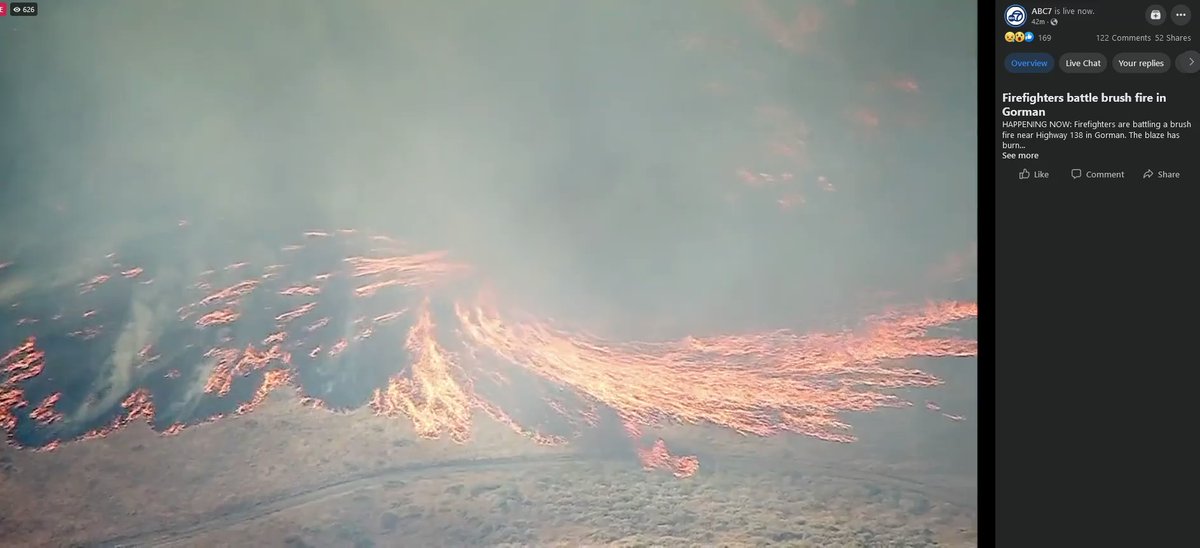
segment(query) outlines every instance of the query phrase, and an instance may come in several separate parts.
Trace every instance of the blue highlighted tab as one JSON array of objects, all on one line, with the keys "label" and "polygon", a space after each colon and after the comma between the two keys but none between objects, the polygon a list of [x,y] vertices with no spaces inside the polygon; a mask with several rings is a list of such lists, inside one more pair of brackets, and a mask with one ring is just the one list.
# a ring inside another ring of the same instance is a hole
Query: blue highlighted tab
[{"label": "blue highlighted tab", "polygon": [[1053,70],[1055,63],[1054,57],[1046,53],[1012,53],[1005,58],[1004,63],[1006,70],[1011,73],[1047,73]]}]

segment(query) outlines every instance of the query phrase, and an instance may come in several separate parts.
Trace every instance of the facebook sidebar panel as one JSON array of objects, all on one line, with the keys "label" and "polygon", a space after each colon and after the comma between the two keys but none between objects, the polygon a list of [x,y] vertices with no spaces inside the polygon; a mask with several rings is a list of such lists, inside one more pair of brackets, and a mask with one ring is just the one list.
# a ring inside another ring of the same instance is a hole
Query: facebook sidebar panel
[{"label": "facebook sidebar panel", "polygon": [[1200,178],[1200,148],[1195,125],[1200,96],[1200,47],[1195,38],[1191,4],[1161,4],[1124,0],[1030,4],[998,2],[995,9],[996,125],[995,147],[998,186],[1052,184],[1090,185],[1179,184]]}]

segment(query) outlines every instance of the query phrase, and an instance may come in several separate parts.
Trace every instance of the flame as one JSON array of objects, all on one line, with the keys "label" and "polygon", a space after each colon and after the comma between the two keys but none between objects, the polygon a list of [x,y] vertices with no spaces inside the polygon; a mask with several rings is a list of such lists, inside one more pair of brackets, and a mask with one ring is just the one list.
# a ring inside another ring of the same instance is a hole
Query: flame
[{"label": "flame", "polygon": [[109,280],[111,276],[106,274],[102,274],[94,277],[80,285],[80,293],[85,294],[94,291],[99,286],[103,284]]},{"label": "flame", "polygon": [[638,449],[638,456],[646,470],[660,469],[670,471],[676,478],[685,478],[693,476],[699,470],[699,461],[695,456],[677,457],[670,454],[663,439],[658,439],[650,449]]},{"label": "flame", "polygon": [[232,323],[240,317],[240,313],[236,310],[232,308],[227,308],[214,311],[204,315],[196,321],[197,326],[204,327],[215,325],[220,325]]},{"label": "flame", "polygon": [[360,286],[355,290],[357,295],[361,297],[371,296],[381,289],[394,286],[411,287],[429,285],[443,280],[448,275],[460,273],[466,269],[465,265],[444,260],[448,253],[442,252],[433,252],[410,256],[388,257],[381,258],[351,257],[344,260],[352,267],[352,277],[373,277],[376,281]]},{"label": "flame", "polygon": [[290,296],[294,295],[313,296],[319,294],[320,288],[316,286],[308,285],[299,285],[286,288],[279,292],[280,295]]},{"label": "flame", "polygon": [[[449,260],[446,251],[390,256],[350,256],[336,269],[301,282],[283,265],[270,265],[263,270],[283,279],[274,286],[236,262],[221,271],[248,277],[213,291],[214,270],[203,271],[194,287],[208,294],[178,309],[180,321],[196,316],[194,326],[237,325],[241,343],[228,333],[219,334],[202,353],[210,365],[202,388],[207,397],[228,399],[236,382],[258,383],[246,401],[229,401],[232,411],[184,422],[175,421],[161,433],[169,436],[193,425],[254,412],[274,390],[290,385],[300,392],[302,405],[329,410],[326,402],[305,394],[297,382],[302,364],[292,362],[293,350],[320,361],[345,354],[349,365],[359,344],[401,344],[395,327],[403,319],[412,320],[402,338],[408,364],[372,393],[368,407],[378,415],[409,419],[419,437],[469,442],[476,416],[487,417],[542,445],[567,444],[566,436],[532,429],[488,393],[491,386],[509,393],[534,378],[554,388],[541,402],[575,430],[600,424],[599,407],[614,412],[637,448],[647,431],[665,423],[708,424],[759,437],[791,433],[837,442],[855,441],[842,417],[846,412],[912,405],[889,391],[900,388],[935,386],[941,381],[925,372],[900,366],[903,360],[920,357],[974,356],[976,341],[932,336],[929,331],[978,316],[974,302],[941,301],[885,312],[865,319],[857,329],[803,334],[785,330],[689,337],[657,342],[611,341],[532,318],[506,316],[488,292],[468,298],[450,293],[454,312],[439,332],[433,304],[450,286],[443,283],[472,271],[467,265]],[[44,370],[47,355],[32,336],[0,357],[0,426],[11,444],[18,422],[28,419],[35,428],[66,422],[56,409],[63,395],[55,390],[31,408],[24,386]],[[365,308],[338,339],[327,338],[330,315],[293,326],[294,321],[312,313],[326,297],[317,284],[335,276],[362,281],[351,290]],[[75,440],[99,439],[141,418],[153,425],[155,408],[148,388],[135,388],[123,399],[119,412],[107,425],[84,433]],[[307,302],[288,304],[270,329],[259,334],[242,328],[243,308],[252,294]],[[695,457],[672,455],[662,439],[636,450],[645,468],[668,471],[680,478],[695,474],[700,464]],[[80,286],[85,294],[103,283],[135,283],[145,270],[137,266],[94,276]],[[789,171],[781,175],[743,170],[747,184],[790,185],[797,182]],[[83,315],[89,325],[67,334],[85,341],[100,334],[101,311],[91,308]],[[153,342],[136,352],[138,367],[160,359]],[[357,234],[349,228],[332,233],[310,231],[307,238],[345,238]],[[24,330],[51,328],[32,319],[18,323]],[[154,378],[178,379],[184,374],[176,367]],[[42,451],[73,439],[49,439]],[[417,297],[415,308],[392,302]],[[388,237],[369,237],[373,241],[396,243]],[[383,288],[407,289],[379,295]],[[956,422],[964,417],[943,413]]]},{"label": "flame", "polygon": [[213,371],[206,383],[204,389],[204,393],[215,393],[221,396],[227,395],[232,388],[233,378],[233,366],[241,352],[237,349],[212,349],[205,355],[216,359]]},{"label": "flame", "polygon": [[99,335],[102,331],[99,327],[88,327],[83,329],[70,332],[67,335],[71,337],[78,338],[85,341],[93,339]]},{"label": "flame", "polygon": [[36,338],[30,337],[0,358],[0,372],[6,376],[4,383],[10,385],[15,385],[29,380],[37,376],[43,371],[45,364],[45,352],[38,347]]},{"label": "flame", "polygon": [[293,380],[293,375],[291,371],[281,369],[265,371],[262,383],[256,391],[251,400],[242,404],[237,408],[236,413],[240,415],[250,413],[261,404],[271,392],[278,388],[290,385]]},{"label": "flame", "polygon": [[815,34],[824,26],[824,15],[813,6],[802,6],[798,8],[792,20],[788,21],[775,12],[762,0],[746,0],[744,4],[756,24],[760,26],[772,41],[782,48],[793,53],[802,53],[806,52]]},{"label": "flame", "polygon": [[505,360],[529,369],[533,373],[609,406],[631,424],[650,426],[668,418],[688,424],[709,423],[744,433],[765,436],[787,431],[833,441],[848,442],[854,440],[837,416],[846,411],[867,411],[904,404],[896,397],[876,389],[933,386],[940,381],[922,371],[893,367],[884,362],[919,356],[970,356],[976,352],[974,341],[921,338],[927,328],[969,318],[978,312],[968,303],[934,303],[919,311],[882,315],[863,333],[798,335],[784,331],[770,333],[697,338],[667,343],[610,343],[587,336],[567,334],[542,323],[510,323],[501,318],[493,305],[457,306],[464,335]]},{"label": "flame", "polygon": [[978,270],[978,250],[976,242],[971,242],[964,250],[948,254],[928,271],[930,279],[937,281],[954,283],[962,281]]},{"label": "flame", "polygon": [[855,109],[851,113],[851,117],[854,122],[869,129],[874,129],[880,127],[880,118],[879,114],[868,108],[863,107]]},{"label": "flame", "polygon": [[[751,152],[753,160],[747,164],[757,167],[740,167],[734,171],[735,176],[744,188],[759,192],[768,192],[774,195],[774,200],[781,210],[790,210],[802,205],[807,201],[805,197],[812,177],[807,173],[811,170],[809,152],[810,132],[806,124],[790,109],[776,104],[762,104],[755,109],[754,124],[763,135],[757,150]],[[822,181],[818,181],[816,187],[823,187]]]},{"label": "flame", "polygon": [[107,436],[129,424],[138,418],[142,418],[149,424],[153,423],[155,408],[148,390],[144,389],[138,389],[125,398],[121,404],[122,412],[106,426],[85,433],[80,439],[87,440],[102,438]]},{"label": "flame", "polygon": [[291,321],[312,311],[316,307],[316,303],[307,303],[297,308],[281,314],[275,317],[276,321],[282,324],[290,323]]},{"label": "flame", "polygon": [[911,93],[916,93],[920,92],[920,87],[917,81],[909,76],[895,79],[890,82],[890,85],[894,88],[901,91]]},{"label": "flame", "polygon": [[445,432],[452,440],[463,442],[470,438],[471,413],[475,400],[455,376],[460,373],[452,355],[444,350],[435,337],[433,321],[427,298],[420,307],[416,322],[410,330],[405,345],[410,354],[412,362],[412,378],[393,376],[386,387],[375,392],[370,405],[376,412],[386,416],[407,416],[412,420],[418,435],[427,438],[438,438]]},{"label": "flame", "polygon": [[18,418],[15,414],[15,410],[27,406],[27,401],[25,400],[24,391],[17,387],[6,385],[0,385],[0,429],[4,430],[7,436],[11,436],[16,427]]},{"label": "flame", "polygon": [[406,309],[402,309],[377,316],[372,320],[376,323],[386,323],[396,319],[402,316],[409,311]]},{"label": "flame", "polygon": [[29,417],[41,425],[48,425],[61,419],[63,415],[54,409],[55,404],[60,400],[62,396],[61,392],[54,392],[47,397],[34,409],[30,412]]},{"label": "flame", "polygon": [[324,317],[319,319],[315,322],[305,327],[305,331],[311,332],[315,331],[324,327],[330,322],[330,317]]}]

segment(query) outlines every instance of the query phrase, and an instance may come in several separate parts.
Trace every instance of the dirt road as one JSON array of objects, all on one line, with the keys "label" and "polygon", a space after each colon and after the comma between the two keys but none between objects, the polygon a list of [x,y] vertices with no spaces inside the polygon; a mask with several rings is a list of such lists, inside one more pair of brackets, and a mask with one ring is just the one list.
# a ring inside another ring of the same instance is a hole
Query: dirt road
[{"label": "dirt road", "polygon": [[[389,480],[429,473],[444,474],[465,470],[556,466],[592,462],[619,462],[626,459],[612,455],[598,455],[573,453],[529,456],[450,460],[403,465],[375,470],[329,482],[277,494],[233,507],[218,508],[208,515],[189,523],[175,524],[85,544],[100,547],[169,546],[181,544],[200,535],[348,494],[361,489],[376,487]],[[853,469],[830,462],[811,461],[794,463],[801,472],[832,478],[873,483],[920,494],[931,500],[942,501],[975,511],[978,506],[973,495],[948,488],[901,477]],[[721,459],[721,468],[727,470],[736,467],[762,465],[751,457]]]}]

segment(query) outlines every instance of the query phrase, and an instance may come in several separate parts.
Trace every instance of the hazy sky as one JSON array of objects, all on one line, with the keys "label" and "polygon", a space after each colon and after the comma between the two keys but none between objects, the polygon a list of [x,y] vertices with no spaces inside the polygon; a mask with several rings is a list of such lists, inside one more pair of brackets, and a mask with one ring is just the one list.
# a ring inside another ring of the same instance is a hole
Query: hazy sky
[{"label": "hazy sky", "polygon": [[[618,341],[785,328],[831,332],[891,304],[921,304],[931,299],[974,300],[977,207],[975,5],[961,0],[719,0],[189,1],[43,1],[38,18],[0,18],[0,260],[37,265],[0,277],[0,306],[22,298],[51,317],[63,302],[85,302],[49,286],[86,280],[109,251],[154,273],[156,283],[119,290],[99,314],[109,329],[91,363],[70,350],[92,348],[58,333],[45,338],[63,348],[39,389],[67,388],[72,427],[103,422],[135,386],[153,386],[163,420],[199,419],[226,402],[205,395],[212,361],[199,362],[177,383],[134,363],[147,344],[165,353],[157,368],[187,361],[188,344],[217,336],[176,321],[187,287],[199,272],[241,261],[269,264],[305,229],[367,228],[411,242],[416,250],[447,249],[497,289],[507,312],[522,309]],[[947,383],[934,389],[905,391],[912,413],[848,419],[871,450],[923,450],[974,471],[976,361],[911,359],[900,364],[930,370]],[[346,362],[323,359],[303,371],[305,392],[361,404],[397,370],[400,347],[380,345]],[[321,303],[347,320],[330,328],[349,330],[351,316],[374,316],[344,288],[322,292]],[[275,311],[262,306],[228,329],[256,332],[275,325]],[[312,253],[288,268],[325,270],[345,257]],[[510,400],[532,399],[544,382],[502,389]],[[924,407],[927,398],[968,419],[953,422]],[[445,293],[437,293],[440,325],[453,329]],[[42,270],[42,260],[59,262],[60,273]]]},{"label": "hazy sky", "polygon": [[[426,246],[451,249],[478,265],[519,300],[545,309],[623,318],[631,307],[657,317],[717,326],[798,325],[871,291],[898,290],[928,297],[927,272],[948,254],[965,252],[976,239],[974,4],[957,1],[759,2],[727,1],[457,1],[453,2],[151,1],[43,2],[37,19],[0,19],[0,246],[72,242],[78,247],[102,246],[153,223],[214,220],[210,242],[237,247],[257,237],[274,246],[273,230],[351,226],[374,227]],[[757,169],[765,143],[764,106],[785,110],[806,129],[807,164],[794,170],[806,204],[785,211],[776,202],[784,190],[751,188],[737,179],[738,168]],[[836,191],[820,190],[816,177],[825,177]]]}]

